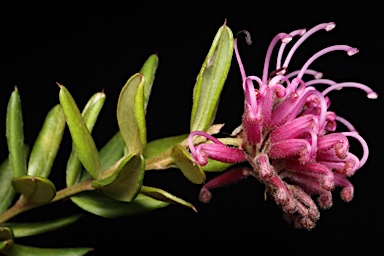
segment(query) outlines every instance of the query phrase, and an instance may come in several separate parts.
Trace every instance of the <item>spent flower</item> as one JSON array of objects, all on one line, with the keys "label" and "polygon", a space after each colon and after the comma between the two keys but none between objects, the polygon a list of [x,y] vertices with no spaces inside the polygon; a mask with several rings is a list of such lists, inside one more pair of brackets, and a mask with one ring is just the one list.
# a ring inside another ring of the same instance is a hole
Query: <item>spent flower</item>
[{"label": "spent flower", "polygon": [[[243,166],[229,170],[206,183],[200,190],[200,201],[209,202],[211,195],[210,189],[228,184],[250,176],[257,178],[266,187],[266,191],[284,211],[284,218],[299,228],[313,229],[320,215],[319,209],[326,209],[332,206],[332,193],[336,187],[341,187],[340,197],[347,202],[353,200],[354,188],[348,178],[366,163],[369,152],[368,144],[358,133],[350,122],[330,110],[331,101],[327,94],[333,91],[348,87],[354,87],[365,91],[370,99],[377,99],[377,94],[366,85],[354,82],[337,82],[322,78],[322,73],[308,68],[314,61],[325,54],[335,51],[345,51],[350,57],[359,51],[348,45],[335,45],[322,49],[309,58],[299,70],[289,72],[288,67],[292,57],[296,50],[309,36],[321,30],[331,31],[335,26],[334,22],[320,24],[307,31],[303,28],[287,33],[279,33],[272,40],[267,50],[261,78],[246,75],[237,46],[237,38],[234,39],[234,50],[240,70],[245,98],[241,125],[231,134],[242,142],[238,146],[227,145],[218,139],[202,131],[192,131],[189,136],[189,149],[196,163],[205,166],[208,162],[208,158],[222,162],[234,164],[248,161],[248,166]],[[349,137],[361,143],[363,153],[360,159],[350,151]],[[269,73],[272,53],[279,41],[281,43],[277,56],[275,70]],[[295,37],[300,37],[292,46],[283,61],[285,47]],[[204,136],[208,141],[198,144],[193,143],[193,136]],[[344,132],[336,132],[337,123],[344,125],[348,130]],[[251,43],[249,32],[240,31],[245,34],[247,43]],[[321,91],[315,88],[318,83],[327,88]],[[312,77],[307,81],[304,77]]]}]

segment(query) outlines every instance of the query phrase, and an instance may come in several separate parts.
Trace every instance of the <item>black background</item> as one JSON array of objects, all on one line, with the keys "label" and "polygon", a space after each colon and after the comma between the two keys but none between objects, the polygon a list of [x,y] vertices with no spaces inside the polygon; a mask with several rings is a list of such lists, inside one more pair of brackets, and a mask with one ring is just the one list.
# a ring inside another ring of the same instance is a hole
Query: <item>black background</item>
[{"label": "black background", "polygon": [[[199,212],[175,205],[146,214],[115,219],[106,219],[89,214],[78,222],[61,230],[34,237],[19,239],[17,243],[40,247],[67,247],[88,246],[96,249],[88,255],[129,255],[133,250],[167,252],[203,252],[207,250],[226,251],[233,248],[255,254],[264,248],[271,253],[281,249],[294,252],[321,249],[339,248],[343,250],[376,247],[377,243],[370,244],[381,236],[384,229],[382,190],[382,129],[383,93],[382,80],[384,47],[382,15],[375,6],[361,5],[352,8],[350,4],[339,8],[332,6],[303,6],[290,3],[263,5],[257,8],[241,5],[225,8],[224,4],[212,8],[202,5],[185,4],[181,5],[144,2],[133,6],[116,6],[112,8],[90,6],[85,9],[66,6],[46,7],[37,11],[2,8],[0,65],[0,120],[4,121],[0,126],[0,133],[5,135],[5,119],[6,105],[14,86],[18,87],[22,99],[26,142],[32,145],[48,110],[59,102],[57,81],[66,86],[81,109],[93,93],[104,90],[108,97],[92,134],[99,148],[118,130],[115,112],[119,91],[130,76],[136,73],[149,55],[157,53],[160,61],[147,113],[148,141],[188,132],[194,82],[217,30],[226,20],[233,33],[246,29],[252,34],[253,46],[248,46],[240,39],[239,47],[247,73],[260,76],[267,47],[273,36],[280,32],[288,32],[300,28],[310,28],[320,23],[334,21],[337,27],[329,33],[321,31],[308,39],[299,49],[291,62],[292,69],[299,68],[315,52],[333,44],[347,44],[358,48],[360,52],[352,58],[341,52],[329,54],[315,61],[310,67],[324,72],[324,77],[340,81],[354,81],[366,84],[379,93],[379,100],[368,100],[363,91],[348,88],[331,94],[332,110],[351,121],[370,145],[370,156],[365,166],[350,179],[355,187],[355,198],[349,203],[342,202],[335,190],[333,207],[322,212],[316,228],[312,231],[296,230],[281,218],[281,211],[271,200],[263,201],[263,186],[253,179],[213,191],[213,198],[210,204],[201,204],[198,200],[199,185],[191,184],[178,170],[148,171],[144,183],[162,188],[194,204]],[[234,60],[221,97],[216,123],[225,123],[223,131],[229,133],[240,123],[243,105],[243,97],[237,64]],[[43,207],[18,216],[13,220],[18,221],[50,219],[82,211],[69,201]],[[58,189],[63,188],[65,179],[65,165],[70,149],[70,137],[67,129],[51,178]],[[6,140],[3,135],[0,150],[1,160],[7,156]],[[361,151],[358,143],[351,142],[351,151],[360,156]],[[216,175],[210,173],[206,176],[210,179]]]}]

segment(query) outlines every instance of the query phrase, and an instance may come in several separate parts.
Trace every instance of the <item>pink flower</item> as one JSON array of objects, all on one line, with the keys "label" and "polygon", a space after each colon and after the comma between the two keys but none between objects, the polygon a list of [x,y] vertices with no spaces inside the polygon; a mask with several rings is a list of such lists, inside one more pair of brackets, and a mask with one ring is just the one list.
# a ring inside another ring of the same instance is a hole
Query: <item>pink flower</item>
[{"label": "pink flower", "polygon": [[[212,136],[196,131],[190,134],[190,152],[198,164],[205,165],[208,158],[228,163],[249,162],[249,167],[236,168],[228,171],[205,184],[201,190],[200,199],[207,203],[211,197],[210,189],[230,183],[252,175],[265,185],[267,191],[284,212],[284,218],[299,228],[313,229],[320,215],[319,210],[332,207],[332,193],[335,187],[342,187],[340,197],[347,202],[353,199],[354,189],[348,178],[364,165],[368,157],[369,150],[366,142],[356,131],[350,122],[330,111],[331,101],[328,96],[330,92],[347,87],[358,88],[365,91],[370,99],[377,99],[377,94],[365,85],[353,82],[338,83],[334,81],[322,78],[322,73],[309,69],[310,64],[323,55],[335,51],[344,51],[350,56],[356,54],[358,50],[347,45],[334,45],[321,50],[308,59],[299,71],[288,72],[289,63],[295,51],[309,36],[320,30],[331,31],[335,26],[334,22],[320,24],[307,31],[303,28],[289,33],[280,33],[274,37],[268,48],[261,77],[246,75],[237,47],[237,37],[234,43],[236,56],[240,69],[245,97],[242,125],[233,134],[243,142],[237,148],[227,146]],[[349,151],[349,137],[358,140],[363,148],[363,155],[360,159]],[[281,43],[277,57],[275,71],[268,73],[270,60],[273,50],[280,41]],[[191,137],[201,134],[213,142],[193,145]],[[295,37],[300,37],[286,55],[284,63],[282,59],[286,45]],[[335,132],[338,121],[350,130],[345,132]],[[319,84],[329,86],[321,92],[313,86]],[[248,31],[241,31],[246,34],[248,43],[250,39]],[[314,77],[305,82],[304,77]]]}]

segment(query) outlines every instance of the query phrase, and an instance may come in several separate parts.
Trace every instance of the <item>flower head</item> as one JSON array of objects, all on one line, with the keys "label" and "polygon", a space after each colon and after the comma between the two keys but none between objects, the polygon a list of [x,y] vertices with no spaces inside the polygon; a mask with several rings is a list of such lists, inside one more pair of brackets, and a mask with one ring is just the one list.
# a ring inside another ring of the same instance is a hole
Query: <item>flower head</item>
[{"label": "flower head", "polygon": [[[190,139],[190,150],[197,163],[205,165],[208,158],[228,163],[249,162],[249,168],[230,170],[205,184],[201,190],[200,198],[207,202],[211,197],[209,189],[220,186],[250,175],[256,178],[265,185],[268,193],[284,211],[284,218],[298,227],[312,229],[320,216],[319,208],[324,209],[332,207],[332,191],[337,187],[342,187],[340,197],[348,203],[353,197],[354,189],[348,178],[364,165],[368,157],[369,150],[366,142],[357,132],[351,123],[330,110],[331,102],[328,96],[330,92],[347,87],[354,87],[365,91],[370,99],[377,98],[377,94],[366,85],[354,82],[346,82],[340,83],[322,78],[322,73],[308,68],[314,61],[324,55],[334,51],[344,51],[350,56],[358,53],[357,49],[347,45],[334,45],[318,51],[306,61],[300,70],[288,72],[289,63],[297,48],[312,34],[321,30],[330,31],[336,26],[334,22],[320,24],[307,31],[303,28],[289,33],[280,33],[273,38],[268,48],[261,77],[246,75],[237,46],[237,37],[234,43],[235,53],[240,70],[245,98],[242,123],[232,135],[241,139],[241,144],[236,148],[227,146],[212,136],[206,137],[214,143],[194,145]],[[363,150],[363,155],[360,159],[349,151],[349,138],[359,141]],[[269,73],[272,52],[280,41],[281,43],[277,57],[275,71]],[[293,45],[283,61],[285,47],[295,37],[300,37]],[[335,132],[339,122],[350,130],[344,132]],[[321,91],[314,87],[319,84],[328,86]],[[198,131],[190,133],[190,137],[205,134]],[[247,42],[250,42],[250,33],[242,31],[247,35]],[[305,80],[304,76],[313,76],[311,80]]]}]

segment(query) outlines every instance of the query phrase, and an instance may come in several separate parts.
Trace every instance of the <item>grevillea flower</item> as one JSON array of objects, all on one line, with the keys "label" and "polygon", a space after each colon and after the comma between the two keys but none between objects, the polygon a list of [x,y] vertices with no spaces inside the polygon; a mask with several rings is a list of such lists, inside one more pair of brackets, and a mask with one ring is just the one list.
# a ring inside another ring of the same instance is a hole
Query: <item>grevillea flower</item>
[{"label": "grevillea flower", "polygon": [[[242,123],[231,135],[241,139],[241,143],[237,147],[227,145],[210,135],[200,131],[194,131],[189,136],[189,146],[192,156],[199,165],[206,165],[208,158],[227,163],[249,162],[249,166],[232,169],[206,183],[201,189],[200,200],[208,203],[212,196],[210,190],[252,175],[265,185],[266,191],[284,211],[284,218],[299,228],[312,229],[321,214],[318,210],[332,207],[332,191],[337,187],[341,187],[340,197],[348,203],[354,196],[354,188],[348,178],[364,165],[368,157],[369,151],[367,144],[350,122],[330,110],[331,101],[327,95],[333,91],[348,87],[354,87],[365,91],[370,99],[376,99],[378,95],[366,85],[354,82],[337,82],[322,78],[322,73],[309,69],[310,64],[323,55],[335,51],[344,51],[350,56],[356,54],[358,50],[347,45],[334,45],[321,50],[308,59],[299,71],[288,72],[289,63],[295,51],[309,36],[321,30],[331,31],[335,26],[334,22],[320,24],[307,31],[303,28],[289,33],[279,33],[272,40],[267,51],[261,78],[246,75],[237,47],[237,37],[234,43],[235,53],[240,69],[245,97]],[[349,151],[349,138],[357,140],[362,146],[363,154],[360,159]],[[275,71],[269,73],[272,51],[280,41],[281,43],[277,56]],[[292,46],[283,61],[285,46],[295,37],[300,37]],[[211,141],[196,145],[192,142],[194,136],[202,136]],[[344,132],[336,132],[337,123],[343,124],[348,130]],[[248,31],[243,31],[246,35],[247,43],[251,41]],[[314,85],[321,85],[322,91],[316,89]],[[305,82],[304,76],[313,78]]]}]

